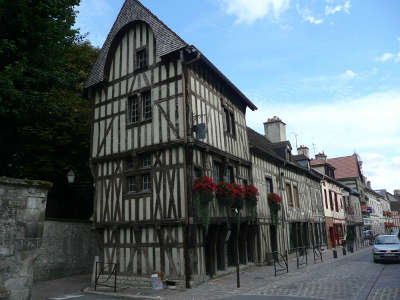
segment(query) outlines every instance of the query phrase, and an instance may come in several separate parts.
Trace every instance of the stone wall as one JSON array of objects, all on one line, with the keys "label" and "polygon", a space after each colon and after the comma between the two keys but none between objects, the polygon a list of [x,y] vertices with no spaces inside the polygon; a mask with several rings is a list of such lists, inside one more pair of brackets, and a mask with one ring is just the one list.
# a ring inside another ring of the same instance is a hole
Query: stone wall
[{"label": "stone wall", "polygon": [[34,265],[34,281],[41,281],[53,279],[73,275],[87,273],[91,273],[93,267],[94,257],[99,253],[97,241],[96,242],[95,233],[91,231],[92,223],[86,222],[56,221],[44,221],[43,241],[39,253],[40,254]]},{"label": "stone wall", "polygon": [[39,254],[44,223],[45,211],[48,190],[51,186],[51,183],[39,181],[15,179],[3,177],[0,178],[0,297],[12,300],[16,299],[21,300],[29,299],[33,280],[33,265]]}]

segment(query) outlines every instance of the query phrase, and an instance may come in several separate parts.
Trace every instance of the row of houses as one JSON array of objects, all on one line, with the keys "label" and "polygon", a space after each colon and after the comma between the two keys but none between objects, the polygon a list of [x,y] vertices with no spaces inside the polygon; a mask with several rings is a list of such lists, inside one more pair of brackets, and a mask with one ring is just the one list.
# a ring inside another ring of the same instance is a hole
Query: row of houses
[{"label": "row of houses", "polygon": [[[121,277],[146,278],[155,271],[161,272],[169,279],[188,287],[228,270],[235,265],[237,257],[242,265],[269,263],[273,252],[289,253],[300,247],[312,247],[328,244],[330,248],[340,246],[350,230],[356,240],[362,239],[362,230],[370,225],[377,233],[385,230],[380,219],[389,208],[382,205],[387,196],[372,190],[365,182],[358,155],[329,159],[322,153],[312,160],[306,147],[300,147],[295,155],[287,138],[285,123],[277,117],[266,118],[263,135],[246,126],[246,111],[258,109],[229,79],[194,46],[188,44],[139,2],[135,0],[126,0],[104,44],[85,87],[85,92],[92,106],[91,167],[95,182],[95,209],[94,224],[101,247],[101,261],[115,264]],[[259,189],[256,214],[246,204],[241,211],[240,226],[233,226],[232,212],[226,209],[214,198],[209,205],[209,225],[206,233],[192,190],[194,179],[206,175],[216,182],[234,182],[242,185],[253,184]],[[283,200],[276,218],[271,216],[271,208],[267,199],[270,193],[278,194]],[[237,255],[235,244],[239,240]]]}]

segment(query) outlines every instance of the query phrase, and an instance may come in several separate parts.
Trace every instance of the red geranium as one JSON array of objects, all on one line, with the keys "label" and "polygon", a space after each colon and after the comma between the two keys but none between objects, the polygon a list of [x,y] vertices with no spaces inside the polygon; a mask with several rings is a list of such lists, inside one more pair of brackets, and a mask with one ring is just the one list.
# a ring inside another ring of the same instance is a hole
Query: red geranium
[{"label": "red geranium", "polygon": [[236,197],[241,197],[243,198],[245,194],[245,189],[241,187],[241,185],[233,183],[228,183],[222,182],[217,185],[217,187],[216,192],[217,196],[227,197],[238,198]]},{"label": "red geranium", "polygon": [[195,179],[194,182],[192,189],[195,192],[200,192],[204,194],[212,194],[212,192],[216,190],[216,185],[212,180],[211,178],[205,175],[203,176]]},{"label": "red geranium", "polygon": [[250,199],[251,199],[259,195],[259,192],[257,188],[252,184],[248,185],[245,185],[244,192],[245,190],[245,198]]},{"label": "red geranium", "polygon": [[269,193],[268,196],[268,201],[271,203],[280,203],[278,204],[282,203],[282,199],[278,194],[274,193]]}]

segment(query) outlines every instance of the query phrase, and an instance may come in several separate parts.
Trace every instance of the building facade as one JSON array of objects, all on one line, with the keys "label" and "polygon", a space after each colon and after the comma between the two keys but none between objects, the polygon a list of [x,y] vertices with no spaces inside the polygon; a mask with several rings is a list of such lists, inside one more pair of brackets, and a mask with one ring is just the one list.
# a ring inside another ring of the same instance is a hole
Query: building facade
[{"label": "building facade", "polygon": [[[252,175],[254,183],[260,192],[257,210],[257,216],[259,227],[259,235],[258,240],[261,255],[258,260],[262,263],[269,260],[273,252],[278,252],[282,254],[293,252],[299,247],[310,248],[314,245],[326,244],[325,228],[320,183],[322,176],[311,170],[291,161],[290,146],[285,142],[286,136],[285,124],[279,118],[272,118],[264,124],[265,130],[265,135],[260,134],[249,128],[248,133],[252,163]],[[283,201],[276,222],[271,215],[271,208],[267,200],[269,193],[275,193],[280,195]]]},{"label": "building facade", "polygon": [[248,209],[243,210],[241,232],[230,231],[226,213],[214,200],[210,206],[210,234],[205,235],[194,201],[191,188],[194,178],[203,175],[213,177],[216,182],[227,180],[242,184],[251,182],[251,159],[247,140],[245,116],[246,108],[257,109],[215,66],[194,47],[188,45],[140,3],[134,0],[126,0],[110,32],[86,84],[86,92],[93,109],[92,128],[91,165],[96,184],[94,223],[102,249],[101,260],[106,263],[116,263],[120,276],[147,277],[157,270],[186,288],[234,265],[232,246],[237,236],[241,236],[239,248],[242,265],[255,260],[256,227],[251,223]]}]

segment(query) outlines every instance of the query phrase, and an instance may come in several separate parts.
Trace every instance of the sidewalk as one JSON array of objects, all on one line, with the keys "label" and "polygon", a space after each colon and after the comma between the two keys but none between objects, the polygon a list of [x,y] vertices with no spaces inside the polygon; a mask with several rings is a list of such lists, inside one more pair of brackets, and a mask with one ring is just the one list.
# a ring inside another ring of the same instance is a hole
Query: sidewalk
[{"label": "sidewalk", "polygon": [[49,298],[54,297],[60,296],[64,294],[73,294],[82,293],[83,289],[90,285],[90,280],[91,276],[89,273],[84,275],[80,275],[68,277],[47,281],[35,283],[34,284],[32,289],[31,300],[44,300]]},{"label": "sidewalk", "polygon": [[[96,292],[91,288],[87,288],[83,291],[87,293],[94,293],[104,295],[137,299],[192,299],[191,297],[202,299],[202,294],[212,292],[214,298],[238,294],[238,290],[236,287],[236,273],[234,272],[223,276],[212,279],[198,286],[191,289],[179,290],[164,289],[162,290],[142,289],[128,288],[119,290],[114,294],[110,288],[98,288]],[[240,270],[240,278],[241,284],[240,293],[244,293],[263,286],[266,280],[271,284],[283,277],[291,276],[299,272],[312,272],[312,270],[321,266],[340,260],[345,257],[369,250],[370,246],[351,253],[347,252],[347,256],[343,256],[341,247],[337,249],[338,259],[333,259],[333,250],[325,249],[322,253],[322,263],[319,259],[315,264],[312,250],[308,250],[308,264],[304,265],[297,269],[296,257],[290,256],[288,264],[289,273],[282,273],[274,277],[274,266],[252,266],[244,270]]]}]

